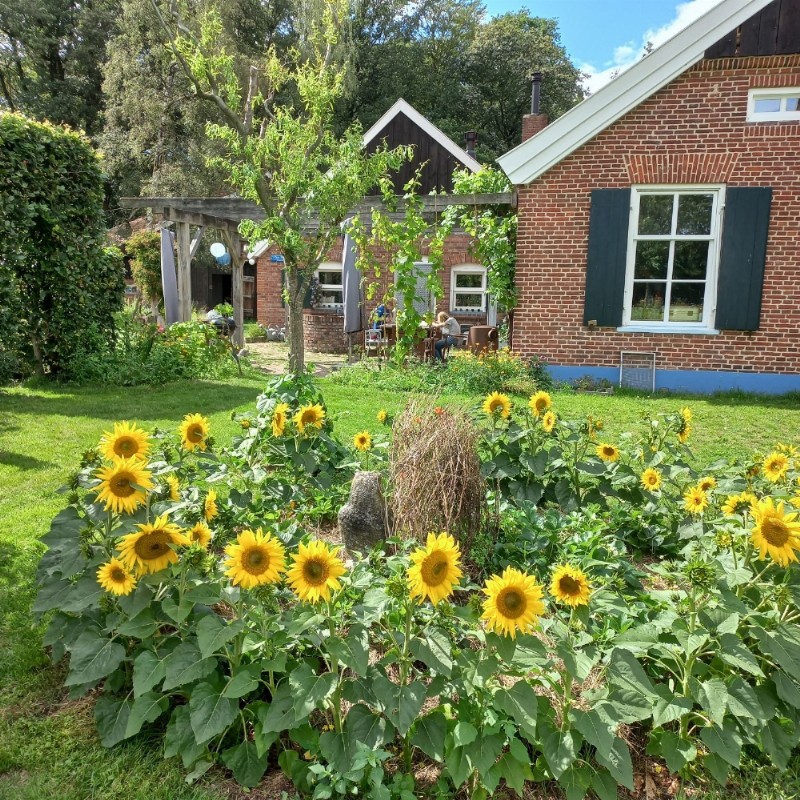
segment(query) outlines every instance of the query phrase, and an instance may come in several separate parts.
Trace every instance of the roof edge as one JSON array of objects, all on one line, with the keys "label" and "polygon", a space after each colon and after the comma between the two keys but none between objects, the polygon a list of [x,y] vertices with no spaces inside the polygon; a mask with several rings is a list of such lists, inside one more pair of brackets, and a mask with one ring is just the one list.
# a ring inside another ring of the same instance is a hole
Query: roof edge
[{"label": "roof edge", "polygon": [[362,141],[365,146],[371,142],[389,121],[400,113],[404,114],[447,150],[473,172],[479,172],[482,168],[481,164],[460,147],[442,131],[402,98],[398,99],[364,134]]},{"label": "roof edge", "polygon": [[710,46],[769,4],[773,0],[723,0],[685,28],[537,134],[499,157],[497,161],[513,185],[525,185],[536,179],[699,61]]}]

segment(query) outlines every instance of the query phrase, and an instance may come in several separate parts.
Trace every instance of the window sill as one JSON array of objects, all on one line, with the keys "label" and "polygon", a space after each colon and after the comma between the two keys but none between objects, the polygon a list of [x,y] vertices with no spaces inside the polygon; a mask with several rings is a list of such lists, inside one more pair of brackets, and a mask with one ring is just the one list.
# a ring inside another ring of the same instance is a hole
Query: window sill
[{"label": "window sill", "polygon": [[627,333],[671,334],[714,335],[719,335],[720,331],[716,329],[695,326],[677,325],[678,324],[667,327],[663,327],[640,325],[627,325],[616,328],[616,332]]}]

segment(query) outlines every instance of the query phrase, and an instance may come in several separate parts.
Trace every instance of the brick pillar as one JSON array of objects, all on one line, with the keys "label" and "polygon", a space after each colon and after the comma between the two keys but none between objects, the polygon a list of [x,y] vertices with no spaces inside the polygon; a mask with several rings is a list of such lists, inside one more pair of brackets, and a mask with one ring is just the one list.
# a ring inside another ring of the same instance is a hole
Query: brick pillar
[{"label": "brick pillar", "polygon": [[526,141],[546,127],[549,121],[547,115],[541,114],[527,114],[523,116],[522,125],[522,142]]}]

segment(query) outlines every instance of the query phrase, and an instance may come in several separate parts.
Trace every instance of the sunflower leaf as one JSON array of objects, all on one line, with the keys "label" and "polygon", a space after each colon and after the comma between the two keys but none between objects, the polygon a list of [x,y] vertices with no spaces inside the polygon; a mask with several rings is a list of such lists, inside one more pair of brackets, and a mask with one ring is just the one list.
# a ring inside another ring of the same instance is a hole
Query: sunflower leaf
[{"label": "sunflower leaf", "polygon": [[65,682],[66,686],[71,686],[93,682],[105,677],[116,669],[126,657],[126,652],[123,646],[112,639],[105,638],[92,631],[86,630],[71,647],[70,671]]},{"label": "sunflower leaf", "polygon": [[209,657],[220,650],[222,646],[243,630],[244,624],[241,618],[227,624],[222,618],[215,614],[208,614],[201,619],[197,626],[197,636],[199,649],[203,658]]},{"label": "sunflower leaf", "polygon": [[192,641],[186,641],[178,645],[175,649],[166,659],[166,675],[163,686],[165,691],[203,678],[210,674],[217,667],[217,660],[213,658],[203,658],[196,644]]},{"label": "sunflower leaf", "polygon": [[189,704],[191,726],[198,743],[203,743],[224,732],[237,718],[239,705],[237,700],[224,697],[220,691],[212,684],[208,682],[202,682],[193,688]]},{"label": "sunflower leaf", "polygon": [[305,718],[313,710],[320,707],[336,688],[337,680],[337,675],[331,672],[327,672],[317,676],[307,662],[293,670],[289,677],[289,684],[292,691],[294,712],[298,719]]},{"label": "sunflower leaf", "polygon": [[221,758],[223,762],[231,771],[236,781],[246,788],[251,788],[257,785],[266,771],[269,755],[267,751],[259,755],[255,742],[245,741],[222,752]]},{"label": "sunflower leaf", "polygon": [[147,650],[140,653],[136,658],[133,665],[133,682],[134,696],[137,697],[149,691],[159,683],[166,676],[166,668],[165,659],[160,659],[153,651]]},{"label": "sunflower leaf", "polygon": [[94,716],[98,733],[102,744],[109,748],[124,740],[127,736],[127,729],[131,708],[130,700],[103,695],[96,701],[94,709]]},{"label": "sunflower leaf", "polygon": [[442,631],[434,628],[424,632],[422,636],[412,638],[410,645],[411,651],[415,659],[421,661],[432,670],[447,677],[451,676],[453,663],[451,656],[450,640]]},{"label": "sunflower leaf", "polygon": [[153,722],[169,708],[169,698],[155,692],[147,692],[134,700],[127,723],[125,736],[127,738],[138,734],[144,724]]},{"label": "sunflower leaf", "polygon": [[444,746],[447,729],[446,720],[442,712],[436,710],[420,718],[417,722],[410,742],[435,761],[442,762],[444,758]]}]

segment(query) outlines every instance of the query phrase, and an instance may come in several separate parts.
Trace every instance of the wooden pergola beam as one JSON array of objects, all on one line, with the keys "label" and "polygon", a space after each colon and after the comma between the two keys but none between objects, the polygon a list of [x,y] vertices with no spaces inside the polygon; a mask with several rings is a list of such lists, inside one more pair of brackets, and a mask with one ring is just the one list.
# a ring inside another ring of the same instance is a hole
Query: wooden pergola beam
[{"label": "wooden pergola beam", "polygon": [[[178,214],[182,218],[168,217],[176,222],[185,221],[191,224],[217,228],[221,230],[236,228],[241,220],[248,219],[258,222],[267,218],[264,209],[252,201],[236,198],[182,197],[126,197],[120,199],[120,205],[125,208],[159,208],[165,213]],[[453,205],[471,206],[502,205],[516,207],[516,192],[458,195],[433,195],[421,197],[424,213],[435,213]],[[387,209],[382,196],[367,196],[349,212],[353,215],[369,214],[374,209]],[[395,213],[402,214],[404,206],[402,199],[398,197]]]}]

